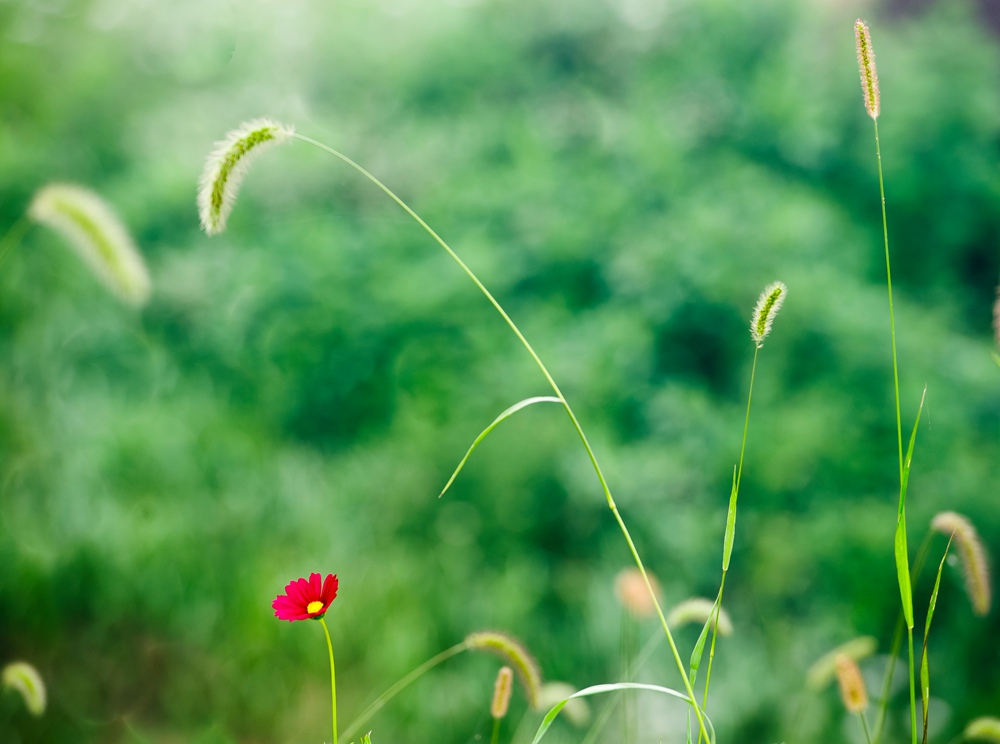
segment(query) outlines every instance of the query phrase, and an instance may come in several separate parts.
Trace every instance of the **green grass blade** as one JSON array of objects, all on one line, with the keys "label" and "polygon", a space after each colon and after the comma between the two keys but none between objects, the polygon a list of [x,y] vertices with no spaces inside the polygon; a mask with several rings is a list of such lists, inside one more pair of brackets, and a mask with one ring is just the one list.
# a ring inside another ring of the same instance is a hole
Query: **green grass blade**
[{"label": "green grass blade", "polygon": [[690,676],[691,684],[694,685],[696,681],[702,658],[706,641],[709,633],[715,624],[721,601],[721,590],[719,595],[716,599],[708,618],[705,623],[694,647],[690,659]]},{"label": "green grass blade", "polygon": [[728,569],[734,542],[735,530],[737,498],[738,496],[737,473],[736,467],[734,467],[732,486],[728,509],[726,526],[724,538],[724,551],[722,568],[725,573]]},{"label": "green grass blade", "polygon": [[[616,683],[596,685],[586,688],[577,692],[556,704],[546,715],[540,725],[531,744],[537,744],[544,736],[564,706],[572,699],[625,690],[641,690],[654,692],[676,698],[691,705],[695,704],[693,700],[685,694],[670,688],[655,685],[640,683]],[[710,744],[714,744],[715,740],[714,728],[706,716],[705,721],[711,731]]]},{"label": "green grass blade", "polygon": [[894,552],[904,620],[908,628],[912,629],[914,625],[912,591],[908,560],[905,517],[905,507],[898,516],[894,542]]},{"label": "green grass blade", "polygon": [[928,649],[928,639],[932,621],[936,606],[941,578],[946,560],[954,535],[949,540],[939,565],[934,586],[929,603],[925,624],[923,643],[920,667],[920,678],[921,696],[923,707],[923,737],[922,741],[926,744],[928,733],[929,678]]},{"label": "green grass blade", "polygon": [[912,591],[907,542],[905,508],[907,489],[917,431],[926,395],[925,386],[911,434],[903,466],[900,491],[896,532],[894,540],[894,552],[899,586],[905,622],[909,631],[914,627]]},{"label": "green grass blade", "polygon": [[439,498],[443,496],[451,486],[473,452],[486,437],[503,421],[517,412],[534,404],[545,402],[563,403],[562,398],[551,396],[537,396],[520,401],[503,411],[474,441],[456,468],[439,495]]}]

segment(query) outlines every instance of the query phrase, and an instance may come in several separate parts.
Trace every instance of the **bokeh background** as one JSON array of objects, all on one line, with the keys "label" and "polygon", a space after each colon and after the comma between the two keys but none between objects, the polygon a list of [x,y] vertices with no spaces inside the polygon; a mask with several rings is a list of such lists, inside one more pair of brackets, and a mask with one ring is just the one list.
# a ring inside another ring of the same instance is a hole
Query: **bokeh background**
[{"label": "bokeh background", "polygon": [[[995,4],[950,0],[909,4],[830,0],[217,0],[0,0],[0,233],[15,223],[42,184],[67,180],[93,187],[119,210],[151,267],[154,297],[141,311],[119,304],[52,232],[34,227],[0,268],[0,661],[29,660],[49,684],[49,712],[33,720],[9,691],[0,698],[2,742],[318,742],[329,736],[327,659],[319,626],[275,621],[269,603],[290,579],[316,571],[339,573],[342,590],[328,617],[336,647],[342,724],[415,665],[482,627],[510,631],[535,653],[546,677],[580,686],[619,679],[623,614],[612,581],[631,560],[569,421],[556,406],[534,406],[504,424],[481,446],[444,500],[436,494],[471,441],[508,404],[550,391],[532,361],[458,268],[394,204],[338,161],[298,141],[269,152],[253,166],[226,233],[210,239],[199,231],[194,199],[205,155],[229,128],[266,114],[351,155],[399,192],[475,269],[538,348],[587,429],[641,553],[662,583],[666,604],[717,591],[726,503],[738,453],[753,347],[746,329],[756,295],[774,278],[787,282],[790,296],[760,357],[727,604],[736,632],[718,646],[711,709],[722,741],[853,741],[859,734],[832,690],[804,691],[805,670],[827,650],[857,635],[874,635],[885,655],[899,608],[892,554],[897,468],[880,216],[872,128],[861,101],[851,25],[859,15],[871,23],[883,91],[881,126],[895,282],[904,430],[928,387],[910,487],[911,545],[918,545],[933,514],[950,509],[969,515],[994,553],[1000,553],[1000,370],[992,359],[991,311],[1000,270],[1000,41]],[[957,567],[947,567],[931,642],[933,741],[948,742],[972,716],[1000,713],[1000,620],[972,616]],[[475,742],[490,734],[488,703],[497,661],[462,655],[422,680],[371,721],[376,742]],[[632,706],[639,742],[682,741],[683,710],[657,696]],[[662,646],[641,677],[678,688],[677,673]],[[903,690],[894,695],[888,740],[908,740]],[[558,721],[552,741],[581,741],[587,734]],[[917,607],[926,607],[930,575],[917,582]],[[656,632],[648,622],[625,630],[643,640]],[[598,741],[621,742],[620,719]],[[876,684],[883,656],[863,665]],[[679,632],[685,655],[697,632]]]}]

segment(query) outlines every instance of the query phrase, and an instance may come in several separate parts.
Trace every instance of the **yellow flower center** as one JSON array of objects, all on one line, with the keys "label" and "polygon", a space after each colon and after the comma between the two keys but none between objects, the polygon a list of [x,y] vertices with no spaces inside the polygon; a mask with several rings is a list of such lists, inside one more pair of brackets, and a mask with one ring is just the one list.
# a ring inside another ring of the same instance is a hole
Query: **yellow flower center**
[{"label": "yellow flower center", "polygon": [[313,601],[308,604],[306,608],[308,614],[312,614],[320,611],[323,606],[323,602],[319,601]]}]

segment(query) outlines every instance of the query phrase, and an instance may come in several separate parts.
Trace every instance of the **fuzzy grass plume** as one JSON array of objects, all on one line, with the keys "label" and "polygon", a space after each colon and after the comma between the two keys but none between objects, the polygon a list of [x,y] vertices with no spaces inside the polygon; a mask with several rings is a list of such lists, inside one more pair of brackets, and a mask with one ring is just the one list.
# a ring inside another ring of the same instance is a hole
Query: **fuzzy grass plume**
[{"label": "fuzzy grass plume", "polygon": [[766,287],[760,296],[753,312],[750,330],[752,338],[759,349],[762,345],[764,340],[770,333],[774,319],[783,304],[787,291],[786,285],[780,281],[776,281]]},{"label": "fuzzy grass plume", "polygon": [[465,646],[471,650],[481,650],[494,654],[510,665],[517,673],[525,692],[529,705],[533,708],[537,708],[540,700],[541,678],[537,662],[520,642],[506,634],[495,631],[482,631],[469,634],[465,640]]},{"label": "fuzzy grass plume", "polygon": [[513,670],[508,666],[503,666],[498,672],[494,687],[494,691],[491,703],[491,716],[495,719],[501,719],[506,717],[508,711],[512,693],[513,681]]},{"label": "fuzzy grass plume", "polygon": [[871,119],[877,119],[880,113],[880,98],[877,72],[869,28],[862,20],[858,19],[855,24],[856,47],[862,88],[866,110]]},{"label": "fuzzy grass plume", "polygon": [[216,148],[207,159],[200,183],[200,188],[197,200],[201,224],[206,234],[211,235],[223,232],[229,215],[233,208],[239,187],[252,159],[261,152],[271,146],[285,141],[292,136],[294,130],[264,117],[246,123],[227,133],[224,139],[216,143]]},{"label": "fuzzy grass plume", "polygon": [[842,701],[846,711],[853,713],[863,713],[868,704],[867,690],[857,662],[847,654],[840,654],[835,661],[835,669]]},{"label": "fuzzy grass plume", "polygon": [[991,606],[991,591],[989,566],[986,552],[975,528],[967,518],[957,513],[948,511],[937,514],[931,522],[932,529],[946,535],[953,535],[962,566],[967,591],[975,614],[982,616],[988,614]]},{"label": "fuzzy grass plume", "polygon": [[836,675],[836,664],[839,657],[846,656],[856,661],[870,656],[877,650],[877,640],[871,636],[863,636],[851,640],[835,648],[816,661],[808,670],[806,676],[806,683],[808,688],[815,691],[823,689]]},{"label": "fuzzy grass plume", "polygon": [[112,208],[93,191],[77,185],[61,183],[54,183],[44,187],[35,194],[27,213],[29,218],[60,233],[99,279],[105,285],[124,301],[135,306],[141,306],[148,300],[150,293],[150,281],[147,269],[127,230]]},{"label": "fuzzy grass plume", "polygon": [[40,675],[33,666],[25,662],[13,662],[4,667],[2,674],[2,682],[3,686],[17,691],[22,697],[29,712],[39,718],[45,711],[47,698],[45,685]]},{"label": "fuzzy grass plume", "polygon": [[[642,576],[636,568],[627,568],[620,571],[616,576],[614,582],[615,595],[623,607],[636,619],[643,619],[655,616],[656,609]],[[662,592],[659,582],[653,574],[647,571],[647,576],[654,593],[658,599],[662,599]]]},{"label": "fuzzy grass plume", "polygon": [[992,717],[980,717],[969,722],[963,732],[963,739],[968,740],[992,742],[1000,744],[1000,718]]}]

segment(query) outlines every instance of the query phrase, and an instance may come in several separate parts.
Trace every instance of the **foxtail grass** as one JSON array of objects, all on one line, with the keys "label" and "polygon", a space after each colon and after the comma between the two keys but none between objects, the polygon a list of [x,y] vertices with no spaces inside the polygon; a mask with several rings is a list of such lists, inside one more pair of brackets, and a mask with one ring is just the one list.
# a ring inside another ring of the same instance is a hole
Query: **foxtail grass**
[{"label": "foxtail grass", "polygon": [[835,670],[842,703],[847,711],[857,715],[866,740],[870,744],[872,740],[865,714],[868,704],[868,698],[866,686],[859,667],[856,661],[846,654],[840,654],[835,661]]},{"label": "foxtail grass", "polygon": [[707,635],[711,635],[701,708],[706,711],[717,639],[720,632],[720,618],[725,585],[734,546],[738,498],[742,478],[748,434],[753,392],[759,355],[765,340],[770,333],[775,319],[787,296],[787,287],[783,282],[775,281],[765,287],[760,295],[751,315],[750,334],[754,349],[738,465],[734,469],[723,544],[722,571],[718,594],[712,608],[711,616],[707,618],[690,658],[690,675],[695,679],[700,666]]},{"label": "foxtail grass", "polygon": [[883,170],[878,129],[878,118],[881,112],[879,84],[874,52],[869,26],[859,19],[854,23],[856,48],[865,109],[873,124],[880,197],[889,315],[893,384],[894,390],[899,478],[899,494],[894,551],[901,602],[907,631],[911,719],[911,744],[917,744],[916,680],[913,645],[913,605],[908,548],[905,504],[909,467],[916,430],[915,423],[906,460],[904,463],[898,363],[890,255]]},{"label": "foxtail grass", "polygon": [[524,644],[508,634],[499,631],[485,630],[471,633],[462,641],[441,652],[414,669],[382,693],[353,721],[346,728],[343,735],[347,738],[355,734],[387,703],[401,692],[440,664],[466,651],[479,651],[488,653],[498,658],[515,671],[530,707],[536,709],[540,707],[542,698],[542,676],[536,661]]},{"label": "foxtail grass", "polygon": [[15,691],[20,695],[28,711],[35,717],[39,717],[44,714],[47,704],[47,692],[43,679],[34,666],[26,662],[18,661],[7,664],[0,674],[0,680],[4,687]]},{"label": "foxtail grass", "polygon": [[73,184],[53,183],[37,191],[26,213],[30,219],[51,229],[60,234],[103,284],[126,303],[136,306],[144,305],[150,296],[151,283],[145,264],[128,231],[111,206],[93,191]]},{"label": "foxtail grass", "polygon": [[932,529],[942,534],[953,536],[961,563],[966,590],[975,614],[981,616],[988,614],[992,603],[989,562],[986,551],[976,529],[967,518],[957,513],[948,511],[937,514],[931,522]]}]

